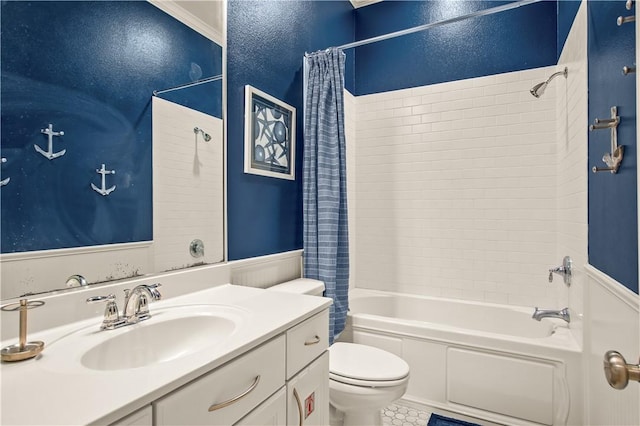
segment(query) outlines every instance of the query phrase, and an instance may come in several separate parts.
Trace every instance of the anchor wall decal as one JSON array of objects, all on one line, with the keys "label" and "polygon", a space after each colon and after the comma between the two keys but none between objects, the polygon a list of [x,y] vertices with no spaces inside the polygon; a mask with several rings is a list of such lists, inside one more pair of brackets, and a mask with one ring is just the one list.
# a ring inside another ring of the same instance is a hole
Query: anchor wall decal
[{"label": "anchor wall decal", "polygon": [[101,181],[103,187],[99,188],[92,183],[91,184],[92,189],[104,196],[108,195],[116,189],[116,184],[107,189],[106,186],[106,174],[116,174],[115,170],[106,170],[105,165],[103,163],[101,169],[96,169],[97,173],[101,174]]},{"label": "anchor wall decal", "polygon": [[42,149],[36,144],[34,144],[34,149],[45,157],[50,160],[63,156],[66,152],[66,149],[63,150],[56,153],[53,152],[53,136],[63,136],[65,132],[61,131],[57,132],[53,131],[53,125],[49,124],[47,129],[41,129],[41,133],[48,135],[48,148],[47,152]]},{"label": "anchor wall decal", "polygon": [[[9,183],[9,182],[11,178],[9,177],[5,178],[7,179],[0,180],[0,186],[4,186]],[[1,159],[0,157],[0,162],[2,163],[6,163],[7,161],[7,159],[3,157]]]}]

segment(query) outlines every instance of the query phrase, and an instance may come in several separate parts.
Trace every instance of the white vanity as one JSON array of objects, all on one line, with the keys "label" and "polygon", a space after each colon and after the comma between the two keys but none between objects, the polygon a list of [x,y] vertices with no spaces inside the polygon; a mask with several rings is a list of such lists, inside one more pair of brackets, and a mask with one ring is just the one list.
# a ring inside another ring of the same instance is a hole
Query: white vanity
[{"label": "white vanity", "polygon": [[[171,281],[179,281],[173,273],[166,286],[161,275],[153,278],[172,296],[150,304],[151,319],[115,330],[99,331],[102,317],[98,316],[31,333],[28,339],[45,341],[45,349],[37,358],[17,363],[3,363],[0,369],[2,389],[1,424],[26,424],[69,425],[73,424],[156,425],[199,424],[238,425],[326,425],[329,417],[328,380],[328,309],[331,299],[266,291],[259,289],[225,284],[180,295]],[[126,283],[78,292],[81,299],[108,291],[116,293],[141,281]],[[50,309],[60,308],[60,300],[50,300]],[[15,342],[11,339],[2,342],[3,346]],[[210,340],[204,330],[211,330]]]}]

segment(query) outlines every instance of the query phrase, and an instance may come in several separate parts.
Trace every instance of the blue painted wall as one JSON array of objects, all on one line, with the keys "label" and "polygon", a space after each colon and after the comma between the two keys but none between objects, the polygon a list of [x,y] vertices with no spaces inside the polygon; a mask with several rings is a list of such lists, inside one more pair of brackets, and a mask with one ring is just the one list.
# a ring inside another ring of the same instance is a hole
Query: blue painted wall
[{"label": "blue painted wall", "polygon": [[[227,139],[228,147],[228,247],[230,260],[275,253],[302,248],[302,130],[303,126],[302,103],[302,58],[305,53],[354,41],[353,9],[349,1],[246,1],[228,0],[228,43],[227,47],[228,97]],[[247,83],[297,108],[296,181],[243,174],[244,136],[244,87]],[[353,92],[353,58],[349,54],[347,58],[346,87]]]},{"label": "blue painted wall", "polygon": [[[557,64],[557,8],[555,2],[542,2],[493,15],[464,21],[357,48],[355,60],[356,68],[356,95],[362,95],[520,70]],[[427,23],[458,16],[498,6],[510,2],[481,1],[455,2],[454,1],[386,1],[356,10],[356,39],[359,40]]]},{"label": "blue painted wall", "polygon": [[[9,184],[1,188],[1,249],[3,253],[149,240],[152,236],[151,92],[221,73],[221,48],[217,45],[146,2],[64,2],[1,2],[1,154],[8,159],[2,166],[2,178],[11,177]],[[212,83],[164,95],[168,99],[212,115],[221,116],[221,83]],[[47,137],[39,132],[50,123],[66,134],[55,139],[54,151],[66,149],[66,155],[50,161],[34,151],[33,144],[47,148]],[[117,174],[107,177],[107,186],[115,184],[118,188],[106,198],[90,189],[90,182],[100,186],[100,177],[95,171],[103,163]]]},{"label": "blue painted wall", "polygon": [[[635,24],[616,25],[616,18],[621,15],[626,16],[635,12],[625,10],[625,1],[588,1],[589,107],[589,123],[596,118],[609,118],[611,106],[617,106],[621,121],[618,127],[618,143],[625,147],[623,164],[616,175],[608,173],[589,174],[589,263],[617,280],[638,294],[638,277],[637,182],[636,111],[635,96],[636,90],[635,75],[624,76],[621,71],[623,66],[635,63]],[[605,167],[601,156],[610,150],[610,132],[605,130],[589,132],[589,166]]]}]

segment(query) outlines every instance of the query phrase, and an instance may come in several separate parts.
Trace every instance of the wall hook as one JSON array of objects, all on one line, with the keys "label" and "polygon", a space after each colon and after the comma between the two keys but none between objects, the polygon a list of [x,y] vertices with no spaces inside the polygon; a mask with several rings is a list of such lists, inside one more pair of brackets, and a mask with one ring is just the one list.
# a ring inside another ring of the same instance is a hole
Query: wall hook
[{"label": "wall hook", "polygon": [[103,163],[101,169],[96,169],[97,173],[101,174],[101,179],[102,187],[100,188],[96,187],[92,182],[91,185],[92,189],[104,196],[108,195],[116,189],[116,184],[107,189],[106,186],[106,174],[116,174],[115,170],[106,170],[105,165]]},{"label": "wall hook", "polygon": [[620,122],[620,118],[617,114],[617,107],[613,106],[611,109],[611,118],[605,119],[596,118],[593,125],[590,125],[589,131],[605,129],[610,129],[611,133],[611,144],[610,153],[605,153],[601,160],[608,166],[604,168],[594,167],[591,169],[595,173],[605,171],[609,171],[613,174],[617,173],[622,161],[624,152],[624,147],[617,144],[617,127]]},{"label": "wall hook", "polygon": [[196,139],[199,132],[202,135],[205,142],[209,142],[212,139],[210,134],[204,132],[204,130],[197,127],[194,127],[194,132],[196,135]]},{"label": "wall hook", "polygon": [[631,15],[633,16],[629,16],[623,17],[624,16],[619,16],[616,21],[618,26],[622,26],[623,24],[628,23],[635,22],[635,15]]},{"label": "wall hook", "polygon": [[636,67],[634,66],[624,66],[622,70],[623,75],[627,75],[631,73],[635,73],[636,71]]},{"label": "wall hook", "polygon": [[61,131],[57,132],[53,131],[53,125],[49,124],[47,129],[41,129],[41,133],[48,135],[48,148],[47,152],[42,149],[36,144],[34,144],[34,149],[45,157],[50,160],[63,156],[66,152],[66,149],[63,150],[56,153],[53,152],[53,136],[63,136],[65,132]]},{"label": "wall hook", "polygon": [[605,171],[609,171],[613,174],[617,173],[623,158],[624,146],[620,145],[614,150],[613,154],[605,153],[601,160],[609,167],[600,168],[595,166],[592,169],[593,173],[601,172]]},{"label": "wall hook", "polygon": [[625,5],[627,10],[631,10],[634,4],[634,1],[632,0],[627,0]]},{"label": "wall hook", "polygon": [[[3,186],[7,185],[9,183],[11,178],[9,177],[6,178],[0,181],[0,187]],[[7,159],[3,157],[1,158],[0,159],[0,163],[6,163],[7,161]]]}]

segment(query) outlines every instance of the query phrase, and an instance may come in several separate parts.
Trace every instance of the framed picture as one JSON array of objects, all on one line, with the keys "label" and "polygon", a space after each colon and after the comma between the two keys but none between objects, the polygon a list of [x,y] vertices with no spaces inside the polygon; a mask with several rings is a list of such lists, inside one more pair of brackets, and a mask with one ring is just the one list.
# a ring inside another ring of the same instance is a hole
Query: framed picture
[{"label": "framed picture", "polygon": [[244,172],[259,175],[291,180],[295,180],[295,161],[296,111],[295,107],[289,105],[249,85],[245,85],[245,155]]}]

